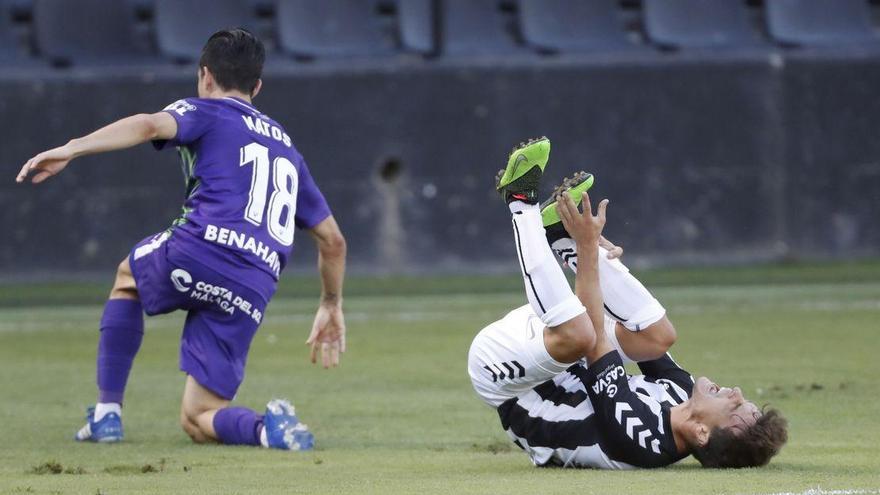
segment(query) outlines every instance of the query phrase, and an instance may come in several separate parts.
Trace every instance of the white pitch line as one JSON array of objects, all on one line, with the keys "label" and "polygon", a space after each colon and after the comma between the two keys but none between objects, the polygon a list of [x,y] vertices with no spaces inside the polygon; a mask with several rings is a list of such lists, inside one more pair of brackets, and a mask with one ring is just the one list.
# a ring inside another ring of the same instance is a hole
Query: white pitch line
[{"label": "white pitch line", "polygon": [[750,494],[753,495],[876,495],[880,494],[880,489],[831,489],[827,490],[820,487],[810,488],[800,492],[781,492],[757,494]]},{"label": "white pitch line", "polygon": [[[460,313],[456,312],[428,311],[410,311],[372,312],[355,311],[345,313],[346,322],[366,322],[378,320],[413,323],[435,321],[453,321],[470,323],[476,333],[482,323],[472,323],[478,320],[487,324],[494,318],[503,316],[496,312],[487,311]],[[14,322],[0,322],[0,333],[33,332],[56,330],[84,330],[97,332],[100,316],[97,312],[92,319],[76,321],[61,321],[38,318]],[[309,313],[294,313],[292,314],[269,314],[263,325],[278,325],[312,323],[315,314]],[[168,317],[164,316],[158,319],[146,319],[146,330],[173,328],[180,328],[183,324],[183,314],[180,318]]]}]

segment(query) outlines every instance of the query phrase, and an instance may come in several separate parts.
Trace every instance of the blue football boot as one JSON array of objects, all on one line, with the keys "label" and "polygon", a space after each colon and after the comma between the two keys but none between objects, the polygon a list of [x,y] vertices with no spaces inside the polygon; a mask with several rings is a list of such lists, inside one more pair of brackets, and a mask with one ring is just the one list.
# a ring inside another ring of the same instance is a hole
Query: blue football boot
[{"label": "blue football boot", "polygon": [[300,422],[296,416],[294,407],[287,400],[279,399],[273,399],[267,405],[264,421],[264,425],[268,443],[270,448],[286,450],[311,450],[314,446],[314,437],[306,425]]},{"label": "blue football boot", "polygon": [[121,418],[119,415],[113,412],[108,413],[98,422],[94,422],[94,406],[87,409],[87,423],[75,434],[75,440],[85,442],[83,441],[106,443],[111,443],[123,441],[123,428]]}]

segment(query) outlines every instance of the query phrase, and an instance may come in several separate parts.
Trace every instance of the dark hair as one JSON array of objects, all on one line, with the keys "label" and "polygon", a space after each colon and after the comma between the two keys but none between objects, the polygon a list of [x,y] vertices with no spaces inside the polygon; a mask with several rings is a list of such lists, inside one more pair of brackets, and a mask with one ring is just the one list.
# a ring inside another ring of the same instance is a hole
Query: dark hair
[{"label": "dark hair", "polygon": [[736,430],[732,428],[715,428],[710,434],[708,442],[702,446],[695,446],[691,453],[704,467],[715,468],[739,468],[765,466],[772,457],[778,453],[787,440],[787,421],[776,409],[769,409],[761,415],[753,425],[745,430]]},{"label": "dark hair", "polygon": [[265,49],[263,43],[248,30],[241,28],[223,29],[215,33],[209,38],[204,47],[199,62],[199,67],[207,67],[210,71],[221,88],[225,90],[236,90],[251,95],[260,79],[265,58]]}]

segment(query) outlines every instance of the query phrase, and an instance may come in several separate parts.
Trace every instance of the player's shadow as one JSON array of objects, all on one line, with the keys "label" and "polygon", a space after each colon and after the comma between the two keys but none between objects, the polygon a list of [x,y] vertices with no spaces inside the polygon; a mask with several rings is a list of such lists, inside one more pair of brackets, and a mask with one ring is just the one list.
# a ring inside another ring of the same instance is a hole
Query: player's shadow
[{"label": "player's shadow", "polygon": [[[693,462],[686,463],[673,465],[666,468],[671,470],[692,471],[736,471],[745,473],[750,472],[768,471],[777,472],[816,472],[817,465],[809,465],[786,462],[772,462],[768,465],[762,467],[735,469],[736,468],[726,469],[703,468],[699,463]],[[868,469],[862,470],[867,474],[875,472]],[[860,469],[854,469],[856,473]],[[832,469],[830,466],[826,469]]]}]

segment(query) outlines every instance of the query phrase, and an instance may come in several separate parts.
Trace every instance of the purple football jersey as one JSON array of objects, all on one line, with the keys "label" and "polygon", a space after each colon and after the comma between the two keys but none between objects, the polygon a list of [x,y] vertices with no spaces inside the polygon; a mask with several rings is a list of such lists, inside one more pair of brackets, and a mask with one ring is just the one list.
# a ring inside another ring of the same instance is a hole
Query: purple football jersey
[{"label": "purple football jersey", "polygon": [[181,215],[174,223],[172,239],[183,249],[218,271],[233,277],[245,276],[256,268],[268,274],[276,282],[292,251],[295,227],[311,229],[330,215],[329,207],[314,181],[302,156],[294,147],[289,136],[279,124],[246,102],[232,97],[212,99],[188,98],[173,103],[164,109],[177,120],[177,135],[171,140],[153,142],[158,150],[170,145],[176,146],[181,157],[186,181],[186,198]]}]

